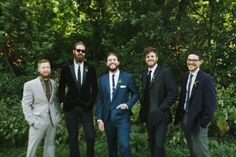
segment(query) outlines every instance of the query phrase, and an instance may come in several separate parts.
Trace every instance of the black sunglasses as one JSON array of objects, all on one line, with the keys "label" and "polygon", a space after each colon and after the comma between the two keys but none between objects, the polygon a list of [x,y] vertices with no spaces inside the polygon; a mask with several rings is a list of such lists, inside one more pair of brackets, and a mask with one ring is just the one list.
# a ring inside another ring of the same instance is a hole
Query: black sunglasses
[{"label": "black sunglasses", "polygon": [[79,53],[80,52],[85,53],[85,50],[79,49],[75,49],[75,51]]}]

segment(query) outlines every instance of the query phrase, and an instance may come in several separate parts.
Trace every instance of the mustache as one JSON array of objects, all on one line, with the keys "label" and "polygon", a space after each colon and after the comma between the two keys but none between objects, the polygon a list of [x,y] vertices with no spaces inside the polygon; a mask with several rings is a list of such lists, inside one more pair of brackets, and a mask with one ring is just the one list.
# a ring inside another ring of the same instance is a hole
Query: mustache
[{"label": "mustache", "polygon": [[115,63],[110,63],[109,66],[112,65],[116,65],[117,67],[117,64]]}]

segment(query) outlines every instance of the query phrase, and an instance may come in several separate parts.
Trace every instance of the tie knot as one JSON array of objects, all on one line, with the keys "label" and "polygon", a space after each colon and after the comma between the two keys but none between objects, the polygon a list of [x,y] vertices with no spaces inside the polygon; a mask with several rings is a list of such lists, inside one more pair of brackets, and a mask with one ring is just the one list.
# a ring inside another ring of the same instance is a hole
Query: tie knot
[{"label": "tie knot", "polygon": [[190,74],[190,80],[193,76],[193,74]]},{"label": "tie knot", "polygon": [[153,70],[149,70],[148,75],[151,75],[152,71]]},{"label": "tie knot", "polygon": [[45,79],[44,82],[45,83],[49,83],[49,79]]}]

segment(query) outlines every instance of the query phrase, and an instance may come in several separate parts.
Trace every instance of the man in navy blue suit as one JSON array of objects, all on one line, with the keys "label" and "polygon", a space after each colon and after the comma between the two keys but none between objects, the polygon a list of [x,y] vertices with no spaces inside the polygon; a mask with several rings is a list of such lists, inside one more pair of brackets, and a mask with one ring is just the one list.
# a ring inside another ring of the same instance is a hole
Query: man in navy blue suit
[{"label": "man in navy blue suit", "polygon": [[175,123],[176,124],[181,121],[182,122],[182,126],[187,142],[190,151],[191,157],[209,157],[208,146],[208,127],[209,125],[216,107],[216,97],[215,82],[212,76],[211,76],[200,69],[200,65],[203,63],[202,54],[196,50],[190,53],[187,58],[187,65],[189,72],[184,75],[181,82],[181,90],[179,102],[178,107],[176,112]]},{"label": "man in navy blue suit", "polygon": [[118,147],[119,149],[119,157],[131,157],[130,150],[129,142],[130,136],[130,123],[131,107],[135,104],[139,97],[139,93],[132,75],[122,71],[120,71],[118,67],[120,63],[119,64],[118,56],[114,53],[108,53],[106,61],[106,65],[109,69],[109,73],[104,75],[100,77],[100,93],[99,98],[97,104],[97,117],[98,127],[101,132],[105,131],[108,145],[109,157],[118,157]]}]

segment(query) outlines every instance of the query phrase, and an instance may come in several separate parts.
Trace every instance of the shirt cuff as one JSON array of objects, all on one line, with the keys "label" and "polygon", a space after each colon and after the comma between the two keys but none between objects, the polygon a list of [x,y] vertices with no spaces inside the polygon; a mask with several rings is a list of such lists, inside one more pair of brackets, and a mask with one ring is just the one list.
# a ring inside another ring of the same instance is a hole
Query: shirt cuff
[{"label": "shirt cuff", "polygon": [[103,122],[101,119],[99,119],[98,118],[97,123]]}]

